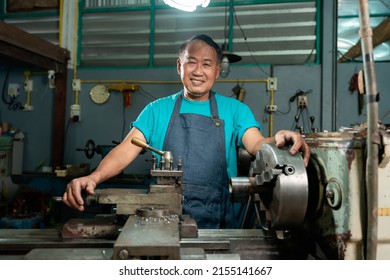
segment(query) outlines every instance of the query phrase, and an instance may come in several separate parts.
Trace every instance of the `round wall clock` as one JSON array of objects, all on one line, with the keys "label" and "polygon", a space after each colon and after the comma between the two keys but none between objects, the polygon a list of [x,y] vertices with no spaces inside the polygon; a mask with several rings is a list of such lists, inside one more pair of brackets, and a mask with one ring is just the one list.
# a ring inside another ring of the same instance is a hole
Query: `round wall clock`
[{"label": "round wall clock", "polygon": [[93,86],[90,92],[90,96],[92,101],[97,104],[102,104],[106,102],[109,99],[110,95],[108,88],[105,85],[101,84],[100,84]]}]

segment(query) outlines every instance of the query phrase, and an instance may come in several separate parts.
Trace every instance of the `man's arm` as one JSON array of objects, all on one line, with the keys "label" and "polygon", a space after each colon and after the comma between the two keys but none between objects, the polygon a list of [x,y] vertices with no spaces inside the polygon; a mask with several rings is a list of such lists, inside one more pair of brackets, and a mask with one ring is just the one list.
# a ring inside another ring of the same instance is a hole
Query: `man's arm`
[{"label": "man's arm", "polygon": [[293,144],[289,152],[293,155],[297,153],[297,152],[301,152],[302,154],[305,166],[307,166],[309,161],[310,155],[310,149],[300,133],[293,131],[286,130],[282,130],[278,132],[272,137],[265,138],[260,132],[257,128],[249,128],[244,134],[242,138],[243,143],[245,148],[250,154],[255,155],[258,150],[260,150],[263,144],[274,144],[280,148],[285,146],[289,144]]},{"label": "man's arm", "polygon": [[84,202],[81,193],[83,191],[92,196],[97,185],[110,178],[118,174],[126,168],[137,156],[141,151],[143,149],[131,143],[132,137],[137,137],[144,141],[146,141],[142,133],[137,128],[133,128],[124,140],[107,154],[100,163],[96,170],[87,176],[74,179],[68,184],[63,197],[63,202],[70,207],[82,211],[84,210]]}]

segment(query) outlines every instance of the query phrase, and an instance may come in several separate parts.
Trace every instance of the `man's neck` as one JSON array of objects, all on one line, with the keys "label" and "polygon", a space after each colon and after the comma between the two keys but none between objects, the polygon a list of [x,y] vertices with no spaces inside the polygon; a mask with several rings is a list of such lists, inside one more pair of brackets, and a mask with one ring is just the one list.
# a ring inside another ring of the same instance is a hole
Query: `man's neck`
[{"label": "man's neck", "polygon": [[184,95],[183,95],[186,99],[196,101],[205,101],[209,100],[210,94],[210,92],[206,93],[207,94],[200,95],[192,94],[185,90],[184,91]]}]

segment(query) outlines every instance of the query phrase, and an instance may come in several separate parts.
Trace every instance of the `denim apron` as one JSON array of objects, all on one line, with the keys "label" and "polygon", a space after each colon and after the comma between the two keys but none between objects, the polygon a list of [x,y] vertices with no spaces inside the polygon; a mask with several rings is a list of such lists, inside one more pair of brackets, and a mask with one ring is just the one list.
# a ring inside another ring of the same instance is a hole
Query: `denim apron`
[{"label": "denim apron", "polygon": [[221,228],[236,228],[233,206],[229,189],[229,181],[227,173],[225,146],[224,121],[218,118],[218,110],[214,93],[210,93],[210,108],[212,117],[195,114],[180,114],[180,110],[183,94],[177,98],[164,142],[164,150],[171,151],[175,160],[181,157],[183,165],[183,213],[188,214],[197,222],[198,228],[218,229]]}]

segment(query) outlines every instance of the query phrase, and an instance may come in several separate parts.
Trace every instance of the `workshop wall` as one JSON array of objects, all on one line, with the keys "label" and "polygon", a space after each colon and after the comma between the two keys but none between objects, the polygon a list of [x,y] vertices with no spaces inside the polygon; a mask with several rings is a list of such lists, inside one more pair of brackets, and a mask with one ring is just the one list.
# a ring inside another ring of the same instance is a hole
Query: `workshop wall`
[{"label": "workshop wall", "polygon": [[[353,75],[363,68],[362,63],[338,63],[336,69],[336,92],[323,92],[331,87],[332,82],[329,76],[329,70],[320,64],[267,66],[249,66],[242,63],[232,64],[231,72],[227,78],[219,80],[215,85],[214,89],[221,94],[234,97],[233,88],[238,84],[247,91],[244,101],[252,110],[256,118],[262,124],[264,136],[269,136],[271,128],[274,134],[281,129],[296,129],[296,126],[303,127],[305,134],[312,129],[324,130],[333,127],[349,126],[365,122],[367,107],[363,107],[362,114],[358,112],[358,93],[349,91],[350,81]],[[104,153],[114,145],[112,141],[120,142],[129,131],[130,124],[147,104],[153,100],[179,91],[181,87],[173,59],[171,68],[119,69],[110,68],[93,70],[80,67],[77,71],[77,79],[82,80],[79,102],[81,109],[81,120],[77,122],[70,122],[70,106],[75,103],[75,94],[72,90],[73,69],[68,69],[68,81],[64,164],[90,163],[91,168],[96,168],[103,155],[95,153],[92,159],[88,159],[82,150],[90,138],[98,145],[105,146]],[[49,88],[46,73],[35,73],[33,69],[11,68],[7,79],[8,70],[0,67],[0,80],[2,87],[2,99],[0,103],[0,122],[7,122],[11,128],[16,128],[24,133],[23,171],[41,171],[43,166],[51,166],[50,162],[52,150],[54,89]],[[89,95],[90,89],[101,80],[124,80],[135,81],[141,88],[131,96],[131,107],[124,108],[122,93],[113,91],[107,103],[99,105],[93,103]],[[377,87],[380,93],[379,118],[390,118],[387,114],[390,102],[387,92],[390,88],[390,82],[387,76],[389,63],[376,63]],[[332,17],[324,17],[321,60],[325,66],[332,60],[335,54],[332,46],[325,42],[332,42]],[[274,103],[278,108],[271,123],[270,116],[265,110],[265,106],[270,103],[270,93],[266,89],[266,83],[252,80],[265,80],[272,76],[277,78],[277,89],[274,96]],[[147,152],[139,157],[125,172],[135,174],[149,172],[151,153]],[[27,102],[26,92],[23,87],[26,69],[34,73],[31,77],[35,86],[31,94],[32,111],[20,110]],[[308,108],[298,111],[295,95],[299,92],[306,94],[308,99]],[[11,103],[7,93],[9,84],[19,84],[21,94]],[[331,3],[326,1],[324,5],[324,14],[333,12]],[[153,84],[136,82],[141,81],[166,81],[171,83]],[[332,125],[324,122],[329,120],[328,114],[332,114]],[[299,119],[297,124],[295,118],[299,113]],[[332,112],[331,106],[335,106],[336,111]]]},{"label": "workshop wall", "polygon": [[[9,68],[0,70],[0,77],[2,92],[2,98],[0,104],[0,123],[8,123],[10,131],[19,131],[24,134],[23,147],[23,170],[29,171],[40,170],[43,165],[50,165],[51,152],[52,127],[54,96],[54,90],[49,88],[48,83],[47,74],[33,74],[30,78],[33,82],[33,90],[31,93],[31,104],[33,109],[29,111],[23,110],[23,108],[27,102],[27,95],[24,86],[25,77],[24,75],[25,69],[16,69]],[[12,100],[8,93],[8,88],[10,84],[19,86],[19,94]]]},{"label": "workshop wall", "polygon": [[[93,139],[96,144],[105,145],[110,145],[112,141],[120,141],[127,134],[131,122],[135,120],[142,109],[150,102],[157,98],[177,92],[181,89],[180,80],[175,68],[167,68],[165,69],[143,70],[119,70],[113,71],[93,70],[79,70],[78,75],[81,80],[113,79],[146,80],[161,80],[169,82],[177,81],[177,84],[140,84],[141,89],[132,95],[130,107],[125,109],[123,105],[123,99],[120,93],[112,93],[107,103],[100,105],[96,105],[89,98],[89,89],[96,84],[83,84],[80,96],[80,102],[82,109],[81,123],[70,123],[67,134],[65,159],[69,162],[85,162],[87,157],[81,152],[73,152],[78,148],[82,148],[88,139]],[[227,79],[220,79],[215,85],[214,90],[226,96],[234,96],[232,89],[238,84],[245,89],[246,93],[244,101],[253,111],[258,121],[262,124],[264,134],[267,135],[269,130],[269,116],[265,112],[265,105],[269,104],[269,94],[266,90],[266,82],[244,82],[254,80],[264,80],[268,78],[269,66],[262,69],[265,73],[261,72],[258,67],[234,67],[231,73]],[[279,107],[281,111],[287,112],[289,107],[288,100],[298,88],[307,89],[313,89],[312,99],[313,105],[313,114],[319,106],[319,83],[312,83],[319,80],[319,66],[308,67],[311,78],[304,82],[295,83],[300,79],[290,82],[290,72],[277,67],[274,74],[278,79],[278,89],[275,95],[275,102]],[[147,173],[150,168],[150,161],[151,156],[150,152],[142,155],[125,171],[132,173]],[[290,128],[294,120],[295,109],[296,103],[293,103],[289,114],[275,114],[274,123],[276,129]],[[101,157],[97,154],[91,161],[91,166],[96,166]],[[294,71],[305,71],[305,67],[287,67]],[[233,81],[228,83],[223,80]],[[279,68],[281,76],[279,76]]]},{"label": "workshop wall", "polygon": [[[70,121],[70,107],[75,101],[75,94],[72,90],[70,77],[67,96],[67,116],[64,164],[90,163],[91,168],[96,168],[103,155],[95,153],[92,159],[88,159],[83,151],[76,151],[84,148],[88,140],[92,139],[96,145],[114,146],[113,141],[120,142],[128,133],[130,124],[147,104],[155,99],[179,91],[181,87],[176,69],[172,67],[163,69],[121,70],[92,70],[80,69],[77,76],[81,80],[92,80],[87,83],[82,83],[79,98],[81,109],[81,121],[75,123]],[[41,171],[42,166],[50,165],[51,149],[53,105],[54,89],[49,89],[47,75],[32,75],[31,78],[34,82],[34,89],[31,96],[32,111],[24,111],[17,108],[17,101],[23,106],[26,102],[26,93],[23,88],[24,80],[24,70],[14,68],[10,73],[4,91],[6,91],[9,83],[20,84],[20,95],[12,105],[0,102],[0,121],[9,123],[10,127],[23,131],[24,137],[23,171]],[[290,99],[298,91],[308,92],[308,108],[302,111],[299,125],[304,127],[306,132],[311,130],[310,116],[315,117],[313,127],[319,130],[322,109],[321,98],[321,92],[321,82],[321,68],[318,64],[310,66],[275,66],[272,73],[277,79],[277,88],[274,101],[279,111],[273,115],[273,132],[283,129],[295,129],[295,117],[298,113],[296,100],[290,103]],[[269,77],[270,67],[252,67],[234,66],[228,78],[219,80],[215,85],[214,89],[223,95],[235,97],[232,89],[238,84],[246,90],[244,102],[250,107],[263,128],[263,135],[269,135],[270,121],[265,109],[270,97],[264,82],[253,82],[253,80],[263,80]],[[366,121],[366,104],[361,115],[358,114],[357,91],[351,94],[349,90],[349,82],[354,73],[362,69],[363,64],[338,64],[337,77],[337,104],[336,121],[337,127],[358,124]],[[106,80],[159,81],[176,82],[178,83],[156,84],[139,83],[141,89],[132,94],[130,107],[125,108],[122,93],[112,91],[110,97],[106,103],[98,105],[92,102],[89,95],[90,89],[101,79]],[[390,108],[390,98],[386,93],[390,88],[390,82],[386,75],[389,63],[376,63],[378,91],[382,94],[379,106],[379,118],[389,117],[386,113]],[[146,174],[150,168],[151,153],[147,152],[139,157],[125,172],[131,174]],[[0,73],[0,81],[4,81],[7,72],[3,69]],[[71,71],[67,74],[72,77]]]},{"label": "workshop wall", "polygon": [[[337,106],[336,127],[346,126],[347,127],[363,123],[367,121],[367,105],[365,101],[360,115],[358,111],[358,95],[357,91],[351,92],[349,89],[351,79],[354,74],[363,69],[363,63],[346,63],[344,64],[338,64],[337,69]],[[390,67],[390,63],[380,62],[375,63],[375,67],[377,90],[379,94],[378,115],[379,120],[384,124],[390,124],[390,98],[389,94],[390,88],[390,81],[388,73]]]},{"label": "workshop wall", "polygon": [[[92,159],[87,158],[84,152],[75,149],[83,149],[87,141],[91,139],[98,145],[114,145],[112,141],[120,142],[129,130],[130,123],[135,120],[141,110],[150,102],[157,98],[179,91],[181,87],[176,69],[172,68],[134,70],[89,70],[79,69],[78,78],[82,80],[118,80],[177,81],[177,84],[140,84],[140,90],[131,95],[131,107],[125,108],[123,104],[123,96],[118,92],[112,92],[110,98],[106,103],[99,105],[93,103],[90,98],[89,91],[96,83],[82,83],[79,98],[79,103],[81,107],[81,121],[76,123],[70,121],[70,107],[75,101],[75,96],[71,86],[72,79],[68,78],[66,139],[65,150],[65,163],[69,164],[80,163],[90,163],[92,168],[96,167],[102,156],[96,153]],[[40,169],[42,165],[50,165],[51,152],[52,122],[54,89],[49,89],[47,75],[33,75],[34,85],[31,100],[33,111],[25,111],[17,109],[11,109],[2,101],[0,105],[0,122],[8,122],[12,126],[24,132],[25,136],[24,158],[23,169],[31,171]],[[289,103],[289,99],[299,89],[304,91],[312,89],[309,98],[310,114],[318,114],[320,106],[320,66],[295,66],[275,67],[273,71],[278,80],[278,86],[275,96],[275,102],[281,112],[290,112],[286,114],[278,113],[274,114],[273,128],[274,132],[280,129],[291,129],[294,123],[294,117],[296,113],[296,103]],[[232,67],[232,71],[227,79],[220,79],[221,81],[228,80],[234,82],[217,82],[214,88],[217,92],[227,96],[234,96],[232,89],[238,84],[246,90],[244,102],[250,106],[257,119],[262,125],[264,134],[269,135],[269,116],[265,111],[265,105],[269,104],[269,94],[266,90],[266,82],[244,82],[255,80],[264,80],[269,78],[270,67]],[[26,103],[26,93],[23,88],[24,79],[23,70],[14,69],[9,74],[8,83],[17,83],[21,87],[18,101],[22,105]],[[144,153],[126,172],[134,173],[145,173],[150,167],[150,153]],[[3,70],[0,74],[0,80],[3,82],[7,71]],[[308,78],[302,81],[300,73]],[[72,77],[71,71],[67,74]]]}]

